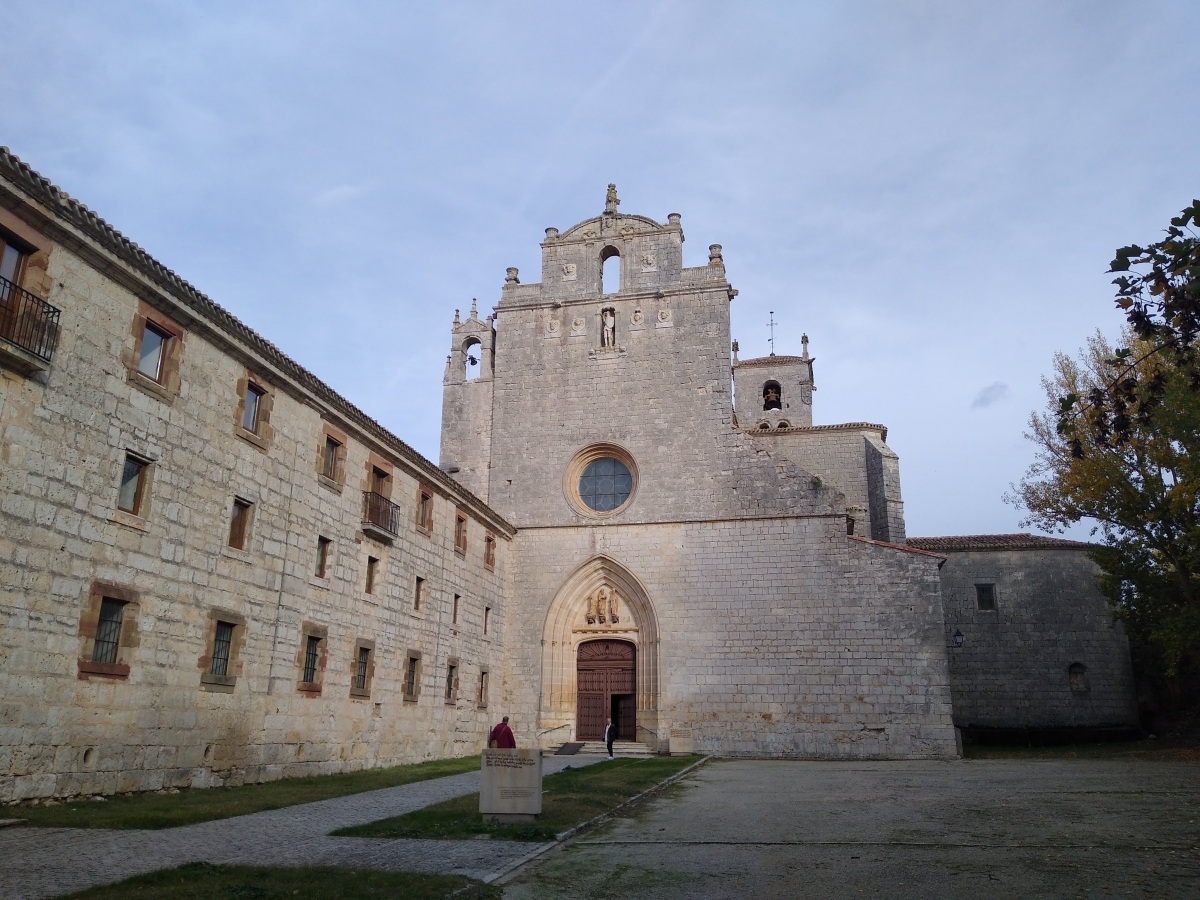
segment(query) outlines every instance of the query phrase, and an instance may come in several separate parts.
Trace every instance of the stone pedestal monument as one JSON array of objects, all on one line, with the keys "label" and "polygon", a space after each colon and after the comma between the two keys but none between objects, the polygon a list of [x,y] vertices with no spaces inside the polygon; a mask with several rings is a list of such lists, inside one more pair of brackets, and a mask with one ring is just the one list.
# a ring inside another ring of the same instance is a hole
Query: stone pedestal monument
[{"label": "stone pedestal monument", "polygon": [[523,822],[534,822],[542,810],[542,757],[539,749],[484,749],[482,753],[481,768],[480,811],[486,821],[494,821],[503,824]]}]

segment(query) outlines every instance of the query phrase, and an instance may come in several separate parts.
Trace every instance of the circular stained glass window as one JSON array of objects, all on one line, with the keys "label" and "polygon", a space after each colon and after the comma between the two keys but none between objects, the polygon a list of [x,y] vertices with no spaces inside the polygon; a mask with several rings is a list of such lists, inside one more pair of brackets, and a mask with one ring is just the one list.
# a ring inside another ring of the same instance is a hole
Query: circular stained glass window
[{"label": "circular stained glass window", "polygon": [[587,465],[580,476],[578,488],[579,497],[586,506],[598,512],[605,512],[614,510],[623,505],[632,492],[633,482],[632,476],[625,464],[614,458],[606,457],[594,460]]}]

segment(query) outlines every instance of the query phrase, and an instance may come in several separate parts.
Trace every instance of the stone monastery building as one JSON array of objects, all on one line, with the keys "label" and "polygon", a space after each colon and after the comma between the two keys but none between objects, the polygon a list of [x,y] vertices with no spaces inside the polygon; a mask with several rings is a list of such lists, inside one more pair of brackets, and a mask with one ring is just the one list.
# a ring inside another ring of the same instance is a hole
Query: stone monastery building
[{"label": "stone monastery building", "polygon": [[740,360],[730,338],[731,288],[719,244],[710,246],[708,265],[684,268],[682,221],[622,214],[612,185],[603,213],[564,231],[546,229],[539,283],[523,284],[511,268],[492,316],[456,315],[445,377],[440,466],[429,461],[11,154],[0,149],[0,801],[266,780],[478,752],[493,721],[507,713],[523,746],[599,739],[610,715],[624,739],[652,751],[830,758],[955,757],[961,728],[1128,727],[1137,723],[1127,644],[1095,587],[1086,545],[1025,535],[906,539],[898,464],[880,424],[813,425],[814,360],[807,353]]}]

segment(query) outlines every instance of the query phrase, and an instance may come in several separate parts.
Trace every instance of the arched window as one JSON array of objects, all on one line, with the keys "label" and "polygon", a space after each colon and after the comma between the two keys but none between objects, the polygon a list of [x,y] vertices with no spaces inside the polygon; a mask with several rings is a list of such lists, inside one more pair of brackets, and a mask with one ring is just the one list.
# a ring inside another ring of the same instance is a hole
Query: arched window
[{"label": "arched window", "polygon": [[1070,687],[1072,691],[1084,691],[1088,690],[1086,676],[1086,666],[1077,662],[1070,665],[1068,671]]},{"label": "arched window", "polygon": [[600,287],[602,294],[609,294],[619,292],[621,285],[621,260],[619,252],[615,247],[607,246],[601,253],[602,270]]},{"label": "arched window", "polygon": [[479,378],[481,374],[482,345],[478,339],[471,338],[463,345],[464,359],[464,379],[469,380],[474,380]]},{"label": "arched window", "polygon": [[763,391],[763,411],[776,410],[782,409],[782,395],[781,388],[778,382],[774,381],[769,381],[764,384]]},{"label": "arched window", "polygon": [[789,423],[785,420],[781,420],[776,427],[779,429],[785,429],[791,427]]},{"label": "arched window", "polygon": [[757,425],[759,430],[770,430],[770,424],[767,422],[761,422]]}]

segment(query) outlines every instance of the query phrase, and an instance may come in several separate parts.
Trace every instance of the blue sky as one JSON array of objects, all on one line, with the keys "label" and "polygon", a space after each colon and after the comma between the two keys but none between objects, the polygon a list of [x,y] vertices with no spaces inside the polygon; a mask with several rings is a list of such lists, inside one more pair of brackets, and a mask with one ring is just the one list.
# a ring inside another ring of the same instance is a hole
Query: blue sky
[{"label": "blue sky", "polygon": [[736,297],[731,310],[743,357],[767,352],[768,313],[775,311],[778,352],[797,352],[804,331],[816,360],[815,422],[881,421],[900,460],[910,535],[1015,531],[1021,515],[1000,499],[1032,459],[1023,431],[1055,351],[1075,351],[1096,328],[1113,335],[1120,325],[1105,270],[1116,246],[1154,240],[1170,218],[1200,193],[1200,4],[1071,2],[621,3],[63,3],[44,0],[23,8],[21,40],[8,41],[0,68],[0,142],[431,457],[437,458],[442,376],[452,314],[478,296],[482,313],[496,303],[507,265],[535,277],[544,227],[564,228],[601,211],[607,183],[617,183],[625,212],[683,216],[686,265],[703,264],[709,243],[721,243]]}]

